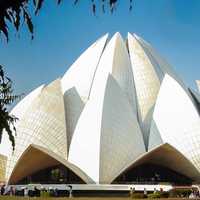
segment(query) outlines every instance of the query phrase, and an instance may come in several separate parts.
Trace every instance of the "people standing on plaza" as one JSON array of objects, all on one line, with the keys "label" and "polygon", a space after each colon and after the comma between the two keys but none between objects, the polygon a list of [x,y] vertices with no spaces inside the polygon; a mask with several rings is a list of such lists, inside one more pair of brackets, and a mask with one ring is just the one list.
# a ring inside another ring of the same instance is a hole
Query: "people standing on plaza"
[{"label": "people standing on plaza", "polygon": [[15,194],[15,187],[11,186],[9,191],[9,195],[12,196],[16,195]]},{"label": "people standing on plaza", "polygon": [[193,194],[193,190],[192,190],[189,196],[189,199],[194,199],[195,197],[194,192]]},{"label": "people standing on plaza", "polygon": [[135,191],[135,188],[134,187],[130,187],[130,197],[132,198]]},{"label": "people standing on plaza", "polygon": [[24,196],[27,197],[28,197],[28,193],[29,191],[27,187],[25,187],[24,190]]},{"label": "people standing on plaza", "polygon": [[69,189],[69,198],[72,198],[73,196],[72,192],[73,190],[71,185],[68,185]]},{"label": "people standing on plaza", "polygon": [[54,191],[54,196],[57,197],[58,197],[58,189],[56,187]]},{"label": "people standing on plaza", "polygon": [[1,188],[1,195],[4,195],[5,191],[5,185],[2,185]]},{"label": "people standing on plaza", "polygon": [[35,197],[39,197],[40,195],[40,191],[36,186],[34,187],[33,196]]},{"label": "people standing on plaza", "polygon": [[147,196],[147,191],[145,187],[144,190],[144,196]]}]

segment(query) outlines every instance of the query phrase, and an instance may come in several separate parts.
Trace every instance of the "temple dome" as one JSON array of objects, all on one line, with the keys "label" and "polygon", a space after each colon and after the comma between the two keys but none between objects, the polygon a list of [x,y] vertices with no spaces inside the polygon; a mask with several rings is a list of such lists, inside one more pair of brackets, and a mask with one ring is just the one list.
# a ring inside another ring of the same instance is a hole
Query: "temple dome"
[{"label": "temple dome", "polygon": [[[62,77],[47,85],[42,85],[28,95],[15,106],[11,112],[19,118],[16,125],[17,131],[15,151],[8,158],[6,177],[9,183],[17,183],[39,171],[58,165],[62,165],[69,169],[71,174],[78,177],[85,183],[112,183],[129,170],[144,164],[159,165],[187,177],[192,181],[200,181],[200,140],[199,93],[191,91],[178,76],[167,62],[153,49],[151,45],[135,34],[128,33],[127,40],[123,39],[120,33],[116,33],[109,41],[107,33],[89,47],[72,65]],[[26,173],[22,173],[24,164],[26,167]],[[39,165],[43,158],[46,163]],[[181,162],[181,167],[176,166]]]}]

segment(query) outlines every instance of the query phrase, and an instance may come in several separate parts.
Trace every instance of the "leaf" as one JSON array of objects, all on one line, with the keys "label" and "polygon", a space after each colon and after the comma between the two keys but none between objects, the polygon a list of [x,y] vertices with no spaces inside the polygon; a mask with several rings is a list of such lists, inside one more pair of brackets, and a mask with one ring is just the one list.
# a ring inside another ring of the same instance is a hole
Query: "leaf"
[{"label": "leaf", "polygon": [[102,0],[102,12],[105,13],[105,0]]},{"label": "leaf", "polygon": [[132,11],[133,6],[132,5],[133,0],[130,0],[130,4],[129,11]]},{"label": "leaf", "polygon": [[2,79],[3,80],[4,79],[4,75],[3,66],[0,65],[0,76]]},{"label": "leaf", "polygon": [[79,1],[80,0],[74,0],[74,5],[76,5]]},{"label": "leaf", "polygon": [[12,83],[12,80],[8,77],[6,75],[6,80],[7,78],[8,82]]},{"label": "leaf", "polygon": [[96,6],[94,0],[91,0],[92,6],[92,11],[95,16],[96,13]]},{"label": "leaf", "polygon": [[39,10],[41,9],[44,2],[44,0],[37,0],[36,7],[35,14],[38,14]]},{"label": "leaf", "polygon": [[[15,144],[15,137],[16,133],[15,123],[17,119],[15,116],[10,114],[7,108],[7,106],[11,104],[12,102],[21,97],[21,95],[13,95],[12,82],[12,80],[6,76],[5,75],[3,68],[4,67],[0,65],[0,78],[1,76],[0,83],[0,141],[1,143],[2,135],[4,132],[8,134],[10,142],[11,142],[13,150],[14,152]],[[15,135],[13,135],[13,131],[15,134]],[[2,81],[3,80],[5,81]]]},{"label": "leaf", "polygon": [[115,4],[117,1],[118,0],[110,0],[110,5]]},{"label": "leaf", "polygon": [[5,17],[8,21],[12,23],[12,21],[11,17],[7,11],[5,13]]},{"label": "leaf", "polygon": [[14,25],[17,31],[19,30],[20,22],[20,17],[21,9],[19,9],[21,8],[17,9],[15,17]]},{"label": "leaf", "polygon": [[9,40],[8,31],[7,25],[0,27],[0,29],[4,34],[8,43]]},{"label": "leaf", "polygon": [[31,18],[25,9],[24,10],[24,17],[29,30],[33,37],[34,28],[33,25]]},{"label": "leaf", "polygon": [[115,5],[116,5],[117,1],[118,0],[111,0],[109,1],[111,12],[112,13],[113,13]]},{"label": "leaf", "polygon": [[36,0],[33,0],[33,5],[36,6]]},{"label": "leaf", "polygon": [[105,13],[105,6],[106,5],[102,4],[102,12]]},{"label": "leaf", "polygon": [[60,4],[62,0],[57,0],[57,4],[59,5]]},{"label": "leaf", "polygon": [[10,10],[8,10],[8,13],[10,17],[11,17],[13,22],[15,21],[14,13]]}]

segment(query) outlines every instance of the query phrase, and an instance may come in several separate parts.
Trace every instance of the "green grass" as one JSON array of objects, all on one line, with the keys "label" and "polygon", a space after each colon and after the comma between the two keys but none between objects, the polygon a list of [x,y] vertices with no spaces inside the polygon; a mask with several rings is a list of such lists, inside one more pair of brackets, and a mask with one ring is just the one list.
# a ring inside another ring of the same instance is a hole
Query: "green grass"
[{"label": "green grass", "polygon": [[[4,196],[0,196],[0,200],[89,200],[87,199],[92,200],[109,200],[107,199],[112,200],[133,200],[129,197],[75,197],[71,198],[63,197],[58,198],[52,197],[34,197],[30,198],[26,197],[18,197]],[[159,200],[183,200],[184,198],[183,199],[179,198],[159,198]],[[145,200],[149,200],[147,199],[142,199]],[[140,200],[142,200],[141,198]]]},{"label": "green grass", "polygon": [[27,200],[89,200],[87,199],[92,200],[108,200],[106,199],[113,200],[128,200],[132,198],[128,197],[75,197],[71,198],[65,197],[56,197],[58,198],[52,197],[19,197],[3,196],[5,197],[0,196],[0,200],[24,200],[22,199]]}]

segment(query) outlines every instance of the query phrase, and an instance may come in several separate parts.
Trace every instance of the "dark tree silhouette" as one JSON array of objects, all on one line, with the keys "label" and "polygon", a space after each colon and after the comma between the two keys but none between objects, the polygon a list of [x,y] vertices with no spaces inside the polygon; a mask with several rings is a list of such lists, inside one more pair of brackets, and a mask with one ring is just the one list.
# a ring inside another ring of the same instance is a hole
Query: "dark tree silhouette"
[{"label": "dark tree silhouette", "polygon": [[[30,13],[34,12],[37,15],[42,6],[45,2],[45,0],[0,0],[0,34],[3,33],[7,40],[8,42],[9,36],[9,32],[8,27],[9,23],[14,26],[14,27],[18,32],[22,22],[25,22],[31,35],[32,40],[33,39],[34,33],[34,28],[30,14]],[[85,1],[90,1],[91,3],[91,7],[93,14],[94,12],[95,15],[97,6],[101,6],[102,7],[102,11],[104,14],[106,5],[107,4],[110,9],[111,13],[113,12],[116,7],[117,3],[121,0],[83,0]],[[70,1],[76,5],[82,0],[67,0],[65,1]],[[130,5],[129,9],[132,10],[132,1],[134,0],[127,0],[130,4]],[[61,4],[60,3],[65,0],[55,0],[57,4]],[[30,9],[30,5],[32,2],[33,6],[31,8],[35,9],[34,10]],[[120,1],[124,1],[126,0],[122,0]]]},{"label": "dark tree silhouette", "polygon": [[17,118],[11,114],[10,114],[8,110],[8,106],[12,104],[13,102],[21,97],[21,95],[14,95],[13,92],[12,83],[11,79],[6,76],[4,72],[3,68],[0,64],[0,143],[1,143],[3,132],[7,133],[12,144],[13,149],[14,151],[15,146],[15,142],[13,132],[16,134],[15,121],[16,123]]}]

